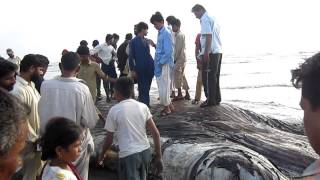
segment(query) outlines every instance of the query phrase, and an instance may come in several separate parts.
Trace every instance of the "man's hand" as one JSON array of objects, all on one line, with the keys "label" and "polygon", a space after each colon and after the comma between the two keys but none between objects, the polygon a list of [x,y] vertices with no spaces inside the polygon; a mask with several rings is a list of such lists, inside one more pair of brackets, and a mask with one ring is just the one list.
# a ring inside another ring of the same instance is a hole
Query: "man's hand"
[{"label": "man's hand", "polygon": [[109,77],[106,79],[110,82],[115,83],[117,80],[117,78],[113,78]]},{"label": "man's hand", "polygon": [[201,60],[197,60],[197,68],[198,70],[202,70],[202,64]]},{"label": "man's hand", "polygon": [[156,45],[151,39],[147,39],[147,41],[152,47],[156,47]]},{"label": "man's hand", "polygon": [[155,161],[155,165],[157,172],[156,170],[156,174],[161,174],[163,172],[164,164],[162,158],[156,158]]},{"label": "man's hand", "polygon": [[131,71],[132,78],[135,80],[137,80],[138,76],[136,72],[135,71]]}]

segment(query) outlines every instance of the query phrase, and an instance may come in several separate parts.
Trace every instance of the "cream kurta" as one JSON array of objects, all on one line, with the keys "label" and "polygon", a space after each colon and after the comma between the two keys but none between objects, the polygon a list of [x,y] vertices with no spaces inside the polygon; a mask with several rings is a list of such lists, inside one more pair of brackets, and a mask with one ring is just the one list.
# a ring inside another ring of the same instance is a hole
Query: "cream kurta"
[{"label": "cream kurta", "polygon": [[38,113],[38,103],[40,99],[40,95],[36,89],[34,83],[32,82],[28,82],[18,75],[16,78],[16,84],[14,85],[14,89],[10,92],[13,94],[28,105],[31,109],[31,112],[28,118],[28,125],[29,131],[28,140],[32,142],[34,142],[38,139],[40,132],[40,121]]},{"label": "cream kurta", "polygon": [[31,112],[28,118],[28,127],[29,131],[28,140],[24,149],[25,153],[23,157],[23,168],[22,166],[23,174],[23,180],[34,180],[39,173],[41,169],[42,164],[41,159],[41,152],[35,152],[34,149],[35,144],[33,143],[39,138],[40,130],[40,121],[38,113],[38,104],[40,97],[40,95],[36,89],[33,82],[28,82],[20,76],[16,76],[16,83],[13,90],[10,92],[13,94],[24,102],[31,108]]},{"label": "cream kurta", "polygon": [[83,135],[81,141],[81,151],[80,156],[74,163],[84,180],[88,179],[89,162],[90,156],[94,149],[93,139],[90,132],[89,128],[94,128],[98,119],[98,117],[94,103],[88,87],[77,78],[73,77],[69,78],[57,77],[53,79],[45,81],[44,82],[41,87],[41,98],[39,102],[39,113],[41,120],[41,133],[43,133],[45,127],[48,122],[51,118],[59,116],[67,118],[74,121],[77,124],[82,127],[83,131]]}]

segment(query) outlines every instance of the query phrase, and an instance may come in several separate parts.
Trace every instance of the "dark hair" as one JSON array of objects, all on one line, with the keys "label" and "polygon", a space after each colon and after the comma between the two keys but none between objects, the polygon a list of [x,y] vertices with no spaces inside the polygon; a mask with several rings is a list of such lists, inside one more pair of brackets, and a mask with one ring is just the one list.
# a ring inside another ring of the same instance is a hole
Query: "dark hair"
[{"label": "dark hair", "polygon": [[89,49],[87,46],[79,46],[77,50],[77,53],[80,55],[89,55],[90,54]]},{"label": "dark hair", "polygon": [[17,65],[11,62],[4,60],[0,60],[0,78],[1,78],[8,75],[9,73],[17,71],[18,67]]},{"label": "dark hair", "polygon": [[21,125],[27,121],[28,116],[30,113],[30,108],[24,103],[14,96],[10,94],[5,90],[1,88],[0,89],[0,125],[1,123],[0,130],[0,156],[6,155],[10,150],[15,143],[16,143],[17,139],[18,136],[21,135]]},{"label": "dark hair", "polygon": [[0,56],[0,61],[4,61],[5,59],[4,58]]},{"label": "dark hair", "polygon": [[120,77],[116,82],[114,87],[116,91],[122,95],[123,97],[127,99],[132,97],[134,90],[134,83],[131,78],[127,77]]},{"label": "dark hair", "polygon": [[120,38],[118,34],[115,33],[111,36],[115,39],[119,39]]},{"label": "dark hair", "polygon": [[72,71],[76,69],[79,66],[80,62],[80,58],[78,54],[74,52],[70,52],[72,51],[69,52],[62,56],[61,60],[61,64],[64,69],[68,71]]},{"label": "dark hair", "polygon": [[292,75],[292,79],[291,80],[295,88],[302,88],[302,96],[307,99],[309,100],[311,105],[314,110],[318,107],[320,107],[320,83],[319,85],[320,79],[320,53],[317,53],[308,59],[296,69],[291,71]]},{"label": "dark hair", "polygon": [[148,29],[148,25],[144,22],[140,22],[136,25],[137,33],[139,33],[143,30]]},{"label": "dark hair", "polygon": [[48,67],[49,63],[50,63],[47,57],[43,55],[39,54],[34,55],[38,58],[43,65],[43,67]]},{"label": "dark hair", "polygon": [[60,146],[65,149],[67,149],[69,145],[70,145],[80,138],[81,134],[81,130],[79,126],[71,120],[66,118],[61,117],[58,117],[51,119],[48,123],[45,128],[45,131],[41,139],[42,154],[41,159],[45,161],[51,159],[53,159],[57,157],[55,150],[56,147]]},{"label": "dark hair", "polygon": [[166,19],[166,20],[169,24],[173,25],[173,24],[176,19],[175,17],[171,15],[172,16],[168,16]]},{"label": "dark hair", "polygon": [[81,40],[80,42],[80,46],[88,46],[88,42],[85,40]]},{"label": "dark hair", "polygon": [[113,36],[111,34],[107,34],[105,40],[107,42],[112,40]]},{"label": "dark hair", "polygon": [[153,14],[150,20],[150,21],[153,25],[155,22],[160,22],[161,24],[164,20],[164,19],[161,13],[159,12],[155,12],[157,13]]},{"label": "dark hair", "polygon": [[126,34],[125,39],[127,40],[131,40],[133,36],[131,35],[133,34],[130,33]]},{"label": "dark hair", "polygon": [[136,37],[138,33],[137,29],[137,26],[139,24],[134,25],[134,34]]},{"label": "dark hair", "polygon": [[94,40],[92,43],[93,48],[94,47],[98,45],[99,45],[99,41],[98,40]]},{"label": "dark hair", "polygon": [[175,20],[172,25],[175,25],[179,27],[181,26],[181,21],[179,19],[175,19]]},{"label": "dark hair", "polygon": [[194,12],[198,12],[202,10],[202,11],[206,11],[206,10],[202,5],[198,4],[197,4],[195,5],[194,5],[191,11]]},{"label": "dark hair", "polygon": [[38,67],[43,67],[43,65],[39,58],[37,58],[37,56],[33,54],[29,54],[25,56],[24,57],[22,60],[20,64],[20,72],[25,72],[29,70],[31,66]]}]

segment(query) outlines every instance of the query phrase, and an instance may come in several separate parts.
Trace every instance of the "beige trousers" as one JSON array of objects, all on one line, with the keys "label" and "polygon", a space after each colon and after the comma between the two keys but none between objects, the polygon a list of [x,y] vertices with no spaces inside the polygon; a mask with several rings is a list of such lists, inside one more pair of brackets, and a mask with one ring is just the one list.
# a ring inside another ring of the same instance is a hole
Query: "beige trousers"
[{"label": "beige trousers", "polygon": [[195,100],[201,100],[202,88],[203,84],[202,83],[202,70],[198,70],[198,73],[196,85]]},{"label": "beige trousers", "polygon": [[183,88],[185,90],[189,90],[189,88],[184,72],[184,67],[180,69],[175,68],[174,71],[174,77],[175,87],[176,89],[181,88]]}]

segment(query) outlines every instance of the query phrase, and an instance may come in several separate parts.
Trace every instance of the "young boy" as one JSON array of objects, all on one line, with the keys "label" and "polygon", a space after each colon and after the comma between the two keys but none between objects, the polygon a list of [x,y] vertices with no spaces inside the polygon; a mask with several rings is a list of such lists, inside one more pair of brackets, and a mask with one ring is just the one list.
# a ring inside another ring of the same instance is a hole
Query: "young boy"
[{"label": "young boy", "polygon": [[[319,131],[320,127],[320,83],[319,85],[320,79],[320,53],[318,53],[313,56],[309,58],[297,69],[292,71],[292,82],[296,88],[302,88],[302,93],[300,105],[304,112],[304,124],[305,132],[313,149],[314,149],[317,154],[320,154],[320,135]],[[318,160],[312,164],[303,172],[302,177],[304,179],[320,179],[320,160]]]},{"label": "young boy", "polygon": [[[180,27],[181,27],[181,23],[179,19],[175,19],[175,20],[172,27],[175,34],[175,38],[174,57],[174,63],[175,61],[174,70],[174,78],[175,86],[178,90],[178,96],[173,99],[174,100],[181,100],[183,99],[190,100],[190,96],[188,92],[189,88],[184,72],[186,64],[186,60],[185,45],[185,35],[181,32]],[[181,89],[182,87],[185,91],[185,97],[183,97]]]},{"label": "young boy", "polygon": [[126,77],[120,77],[115,84],[115,98],[119,103],[110,109],[106,122],[105,127],[107,134],[98,162],[99,164],[106,158],[105,153],[110,147],[113,141],[113,134],[117,132],[119,147],[120,150],[119,155],[120,160],[119,173],[119,178],[122,180],[135,180],[146,179],[148,172],[148,167],[151,160],[150,144],[147,138],[146,130],[148,129],[151,133],[155,145],[156,161],[156,166],[159,172],[161,172],[163,168],[163,164],[161,152],[160,137],[158,130],[153,121],[151,113],[146,105],[131,98],[134,90],[133,86],[134,84],[130,78]]}]

